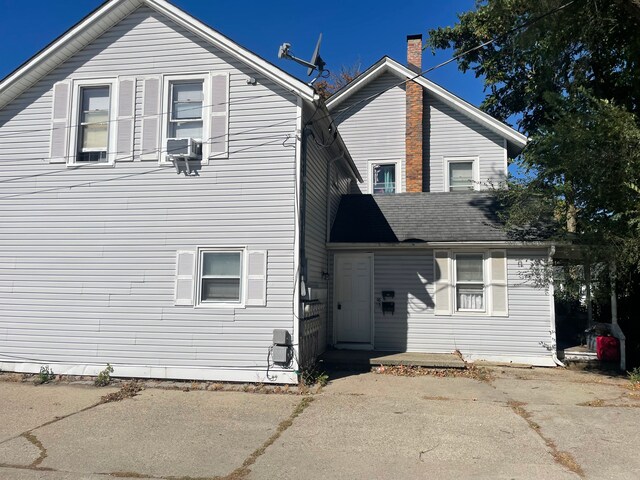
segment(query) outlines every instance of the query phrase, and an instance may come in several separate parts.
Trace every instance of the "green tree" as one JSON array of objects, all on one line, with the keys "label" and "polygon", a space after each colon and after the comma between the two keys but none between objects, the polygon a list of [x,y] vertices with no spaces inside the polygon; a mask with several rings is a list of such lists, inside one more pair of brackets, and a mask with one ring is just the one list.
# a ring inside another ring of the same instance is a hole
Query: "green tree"
[{"label": "green tree", "polygon": [[[507,223],[515,234],[527,239],[544,228],[546,233],[558,239],[567,239],[587,247],[582,250],[593,261],[615,259],[637,273],[640,265],[640,81],[640,3],[636,0],[538,0],[486,0],[477,2],[476,9],[462,14],[455,26],[430,30],[427,45],[434,49],[452,48],[459,55],[458,66],[463,71],[471,70],[484,79],[486,96],[481,108],[504,121],[515,118],[521,130],[530,137],[530,143],[516,160],[524,177],[511,178],[509,188],[501,194],[508,207],[506,214]],[[484,47],[471,50],[484,42]]]}]

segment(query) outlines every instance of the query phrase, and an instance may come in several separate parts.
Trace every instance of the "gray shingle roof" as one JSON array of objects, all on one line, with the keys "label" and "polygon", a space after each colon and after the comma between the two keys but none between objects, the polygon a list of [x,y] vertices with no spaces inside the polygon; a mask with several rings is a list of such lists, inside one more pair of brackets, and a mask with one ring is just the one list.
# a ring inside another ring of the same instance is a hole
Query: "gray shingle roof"
[{"label": "gray shingle roof", "polygon": [[494,197],[489,193],[459,193],[448,192],[444,193],[409,193],[390,195],[346,195],[342,197],[331,232],[330,241],[336,243],[389,243],[415,241],[432,242],[483,241],[508,241],[509,237],[503,228],[497,214],[499,207]]}]

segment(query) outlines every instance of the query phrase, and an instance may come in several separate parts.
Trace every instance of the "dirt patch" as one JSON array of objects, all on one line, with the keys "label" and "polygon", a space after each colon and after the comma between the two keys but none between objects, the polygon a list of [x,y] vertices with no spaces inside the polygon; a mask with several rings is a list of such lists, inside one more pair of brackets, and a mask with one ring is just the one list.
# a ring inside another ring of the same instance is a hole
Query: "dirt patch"
[{"label": "dirt patch", "polygon": [[145,388],[137,382],[134,381],[123,384],[120,390],[108,394],[102,397],[100,403],[107,403],[119,401],[136,396],[136,395]]},{"label": "dirt patch", "polygon": [[392,366],[381,366],[372,368],[373,373],[390,375],[411,377],[428,376],[443,378],[457,377],[468,378],[488,383],[492,382],[494,378],[490,370],[486,368],[477,366],[473,364],[467,364],[464,369],[442,369],[413,366],[406,366],[402,365]]},{"label": "dirt patch", "polygon": [[532,420],[531,415],[525,408],[526,404],[525,402],[509,401],[508,406],[518,415],[525,420],[531,429],[537,433],[549,449],[552,456],[556,462],[582,478],[584,478],[585,474],[582,468],[575,459],[569,452],[559,450],[556,444],[550,439],[544,436],[542,432],[539,424]]}]

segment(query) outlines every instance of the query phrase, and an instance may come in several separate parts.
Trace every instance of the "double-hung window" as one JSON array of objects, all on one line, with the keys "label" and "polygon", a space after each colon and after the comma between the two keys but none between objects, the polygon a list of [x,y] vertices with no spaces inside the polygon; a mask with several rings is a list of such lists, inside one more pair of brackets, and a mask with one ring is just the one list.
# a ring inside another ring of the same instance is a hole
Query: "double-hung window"
[{"label": "double-hung window", "polygon": [[446,180],[445,191],[458,192],[471,191],[476,189],[479,183],[478,166],[478,158],[445,158]]},{"label": "double-hung window", "polygon": [[391,194],[400,192],[400,181],[398,169],[398,162],[369,162],[370,188],[370,192],[373,194]]},{"label": "double-hung window", "polygon": [[77,150],[75,159],[77,163],[93,162],[105,164],[108,160],[110,125],[110,103],[111,93],[109,85],[99,85],[97,86],[80,86],[79,91],[79,121],[77,135]]},{"label": "double-hung window", "polygon": [[200,250],[199,269],[199,304],[219,304],[242,303],[243,293],[243,251],[239,250],[234,251],[228,250]]},{"label": "double-hung window", "polygon": [[455,265],[455,289],[456,311],[483,312],[486,310],[485,303],[485,287],[484,258],[483,254],[468,254],[456,254],[454,259]]},{"label": "double-hung window", "polygon": [[202,80],[186,80],[184,81],[173,81],[169,83],[170,87],[170,108],[168,126],[168,138],[192,138],[202,142],[203,134],[203,122],[204,86]]}]

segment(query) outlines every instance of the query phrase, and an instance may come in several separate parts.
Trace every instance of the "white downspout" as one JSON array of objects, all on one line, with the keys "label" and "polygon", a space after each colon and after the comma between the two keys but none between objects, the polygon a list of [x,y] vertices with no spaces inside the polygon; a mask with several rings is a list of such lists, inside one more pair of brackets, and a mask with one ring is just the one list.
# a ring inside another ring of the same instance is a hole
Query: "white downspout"
[{"label": "white downspout", "polygon": [[[549,289],[550,295],[550,327],[552,338],[552,343],[553,347],[552,354],[552,359],[556,365],[564,368],[566,365],[558,359],[557,354],[556,322],[555,319],[555,296],[553,280],[553,276],[551,273],[551,281]],[[551,246],[549,249],[549,262],[550,268],[553,268],[553,258],[556,252],[555,246]]]}]

